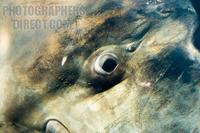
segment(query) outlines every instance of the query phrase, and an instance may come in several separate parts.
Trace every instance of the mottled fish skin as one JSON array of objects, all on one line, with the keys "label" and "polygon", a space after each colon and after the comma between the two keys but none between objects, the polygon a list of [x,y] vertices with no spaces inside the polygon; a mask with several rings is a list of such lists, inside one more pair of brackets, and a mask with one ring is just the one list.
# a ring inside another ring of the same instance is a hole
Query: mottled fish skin
[{"label": "mottled fish skin", "polygon": [[[193,36],[198,26],[198,17],[196,12],[189,0],[113,0],[109,1],[103,0],[88,0],[84,1],[76,0],[71,0],[30,1],[27,2],[20,0],[14,1],[4,1],[3,4],[13,3],[22,5],[28,3],[46,5],[52,4],[52,5],[64,3],[68,5],[84,5],[87,10],[86,15],[79,17],[68,16],[74,21],[69,29],[60,28],[55,31],[47,30],[40,30],[20,31],[12,29],[8,22],[10,19],[8,16],[7,21],[1,23],[0,28],[0,49],[0,63],[1,67],[0,74],[0,132],[17,133],[34,132],[49,132],[92,133],[94,132],[105,133],[196,133],[200,132],[200,104],[199,100],[200,94],[200,66],[199,62],[200,56],[198,49],[193,44]],[[108,65],[114,69],[103,68],[108,59],[113,63]]]}]

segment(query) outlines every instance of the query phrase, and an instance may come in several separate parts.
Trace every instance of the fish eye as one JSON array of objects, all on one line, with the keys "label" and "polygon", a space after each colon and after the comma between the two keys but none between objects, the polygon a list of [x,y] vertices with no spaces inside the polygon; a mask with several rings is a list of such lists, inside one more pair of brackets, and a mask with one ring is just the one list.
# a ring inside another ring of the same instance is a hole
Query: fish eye
[{"label": "fish eye", "polygon": [[100,49],[96,51],[89,57],[88,58],[85,63],[82,70],[83,70],[81,75],[83,80],[85,81],[86,85],[90,86],[95,93],[97,93],[105,91],[119,83],[125,76],[126,61],[126,57],[122,54],[123,52],[121,48],[115,47],[111,47],[110,49],[104,48]]},{"label": "fish eye", "polygon": [[94,64],[94,71],[99,74],[102,75],[109,75],[113,73],[117,68],[119,64],[119,60],[117,56],[115,54],[109,53],[107,54],[101,55],[98,57],[97,58]]}]

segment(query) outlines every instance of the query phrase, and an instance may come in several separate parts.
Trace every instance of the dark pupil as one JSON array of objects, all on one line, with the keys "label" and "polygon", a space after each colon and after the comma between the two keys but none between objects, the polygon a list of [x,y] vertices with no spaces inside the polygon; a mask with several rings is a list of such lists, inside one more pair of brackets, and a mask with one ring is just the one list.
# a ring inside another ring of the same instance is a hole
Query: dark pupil
[{"label": "dark pupil", "polygon": [[117,62],[113,59],[109,58],[111,59],[107,59],[104,63],[102,67],[103,70],[107,72],[111,72],[116,68],[117,64]]}]

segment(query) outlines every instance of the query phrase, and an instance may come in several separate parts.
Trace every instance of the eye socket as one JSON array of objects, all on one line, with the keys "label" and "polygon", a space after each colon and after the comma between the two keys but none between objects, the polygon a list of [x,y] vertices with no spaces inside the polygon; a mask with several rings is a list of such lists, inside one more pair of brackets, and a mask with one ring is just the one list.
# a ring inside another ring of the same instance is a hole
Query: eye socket
[{"label": "eye socket", "polygon": [[96,60],[94,64],[94,68],[95,72],[99,73],[97,74],[105,75],[109,75],[113,73],[117,68],[119,64],[119,60],[115,54],[110,54],[110,53],[108,54],[100,55]]},{"label": "eye socket", "polygon": [[124,49],[119,48],[119,47],[110,46],[108,47],[104,47],[94,52],[86,61],[83,67],[81,77],[80,79],[87,82],[85,82],[87,86],[91,87],[93,92],[95,93],[99,93],[105,91],[110,88],[122,81],[125,76],[126,60],[127,59],[123,52]]}]

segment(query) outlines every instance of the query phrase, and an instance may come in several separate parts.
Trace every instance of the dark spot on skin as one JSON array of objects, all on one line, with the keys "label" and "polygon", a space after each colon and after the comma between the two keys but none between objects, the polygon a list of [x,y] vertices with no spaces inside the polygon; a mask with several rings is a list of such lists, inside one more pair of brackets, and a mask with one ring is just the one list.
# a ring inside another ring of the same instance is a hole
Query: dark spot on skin
[{"label": "dark spot on skin", "polygon": [[93,13],[93,14],[97,14],[102,13],[113,10],[118,10],[123,8],[123,2],[120,0],[110,0],[112,1],[107,1],[102,5],[99,7],[99,9],[94,12]]},{"label": "dark spot on skin", "polygon": [[[95,48],[94,47],[98,48],[99,46],[103,46],[113,44],[120,45],[120,42],[124,41],[126,39],[131,39],[131,41],[140,39],[149,31],[151,26],[150,25],[149,21],[147,21],[145,17],[140,14],[136,13],[139,11],[135,10],[128,10],[127,13],[120,15],[108,18],[103,24],[96,27],[92,30],[90,31],[90,35],[88,35],[88,44],[93,44],[95,46],[92,46],[90,45],[90,49],[91,47]],[[134,26],[142,19],[140,18],[144,19],[142,23],[138,26]]]},{"label": "dark spot on skin", "polygon": [[[199,25],[196,31],[195,31],[193,39],[194,42],[194,46],[199,50],[200,50],[200,27]],[[200,1],[198,0],[191,0],[192,4],[196,11],[198,16],[198,22],[200,19],[200,8],[199,4],[200,6]]]},{"label": "dark spot on skin", "polygon": [[159,80],[167,79],[174,80],[180,80],[184,83],[188,83],[191,82],[192,79],[191,74],[191,66],[192,66],[194,62],[188,58],[185,54],[182,49],[178,48],[175,48],[177,49],[171,51],[168,49],[165,53],[165,49],[158,57],[152,59],[147,63],[147,67],[149,67],[150,72],[153,72],[148,76],[155,75],[154,79],[155,78],[159,76]]},{"label": "dark spot on skin", "polygon": [[91,81],[93,88],[94,93],[100,93],[105,91],[112,87],[118,83],[120,83],[121,80],[122,82],[122,75],[120,75],[116,77],[111,80],[107,80],[107,81],[104,79],[99,79],[101,80],[96,79]]},{"label": "dark spot on skin", "polygon": [[191,93],[195,93],[196,92],[196,88],[194,86],[191,90]]},{"label": "dark spot on skin", "polygon": [[22,119],[23,118],[27,116],[33,108],[37,106],[38,102],[40,102],[41,98],[40,100],[40,96],[36,96],[32,95],[33,96],[26,96],[23,98],[27,100],[24,100],[24,102],[20,104],[16,107],[12,107],[12,106],[6,111],[11,113],[9,115],[8,117],[7,115],[7,119],[12,122],[15,123],[19,123]]},{"label": "dark spot on skin", "polygon": [[200,36],[199,38],[200,34],[200,27],[197,27],[199,28],[195,31],[194,36],[193,40],[194,38],[193,42],[194,40],[194,45],[199,51],[200,49]]},{"label": "dark spot on skin", "polygon": [[61,70],[55,80],[54,78],[54,81],[50,81],[48,85],[48,89],[49,91],[53,91],[54,92],[66,87],[74,84],[78,78],[80,73],[80,72],[77,68],[76,66],[74,69],[71,69],[67,70],[63,69]]},{"label": "dark spot on skin", "polygon": [[54,79],[49,81],[48,88],[49,91],[54,92],[72,85],[76,82],[80,75],[80,66],[76,63],[75,58],[76,57],[67,57],[69,58],[67,62],[64,66],[58,66],[58,69],[54,76]]},{"label": "dark spot on skin", "polygon": [[182,77],[181,77],[183,82],[185,83],[189,83],[191,79],[191,77],[189,73],[191,72],[189,72],[190,70],[190,66],[191,66],[193,62],[187,58],[183,52],[181,51],[183,50],[178,49],[171,53],[171,55],[169,57],[173,62],[170,68],[169,68],[165,74],[165,77],[168,77],[170,79],[174,79],[174,80],[178,79],[181,75],[182,73]]}]

